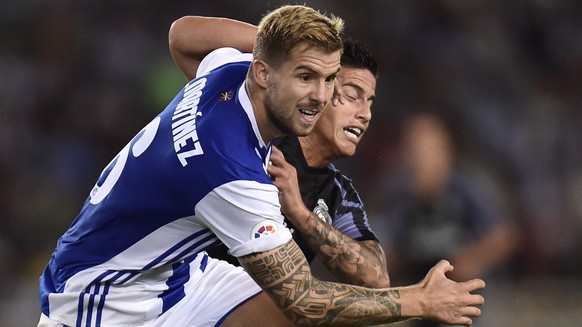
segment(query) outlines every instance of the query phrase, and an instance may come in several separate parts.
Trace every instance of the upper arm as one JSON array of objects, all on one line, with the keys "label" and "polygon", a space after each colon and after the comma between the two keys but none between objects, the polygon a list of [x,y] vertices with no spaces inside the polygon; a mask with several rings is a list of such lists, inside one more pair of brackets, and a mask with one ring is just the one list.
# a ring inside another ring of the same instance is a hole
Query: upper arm
[{"label": "upper arm", "polygon": [[283,220],[278,203],[277,192],[274,186],[253,181],[238,180],[224,184],[211,191],[197,204],[195,209],[197,218],[201,223],[209,228],[229,248],[229,252],[234,256],[239,256],[255,252],[270,250],[285,243],[291,239],[291,233],[283,224]]},{"label": "upper arm", "polygon": [[224,47],[231,47],[236,48],[244,52],[252,52],[257,31],[256,26],[235,20],[215,17],[189,16],[185,16],[173,22],[169,31],[169,47],[173,60],[187,78],[189,80],[193,79],[202,60],[207,54],[216,49]]},{"label": "upper arm", "polygon": [[175,63],[186,77],[189,80],[193,79],[198,66],[206,54],[210,52],[208,49],[204,49],[199,41],[201,35],[205,30],[202,17],[196,16],[185,16],[173,22],[170,28],[168,37],[170,53]]}]

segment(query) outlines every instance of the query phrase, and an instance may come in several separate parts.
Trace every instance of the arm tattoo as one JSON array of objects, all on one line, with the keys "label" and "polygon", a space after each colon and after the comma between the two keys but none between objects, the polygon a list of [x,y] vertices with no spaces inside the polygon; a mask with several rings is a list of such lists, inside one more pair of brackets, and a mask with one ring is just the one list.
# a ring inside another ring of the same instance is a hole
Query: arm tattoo
[{"label": "arm tattoo", "polygon": [[363,285],[371,287],[389,287],[389,280],[383,252],[379,246],[375,248],[365,241],[359,242],[345,235],[312,214],[310,217],[307,229],[302,231],[303,236],[330,270],[336,274],[343,282],[359,285]]},{"label": "arm tattoo", "polygon": [[366,325],[383,322],[391,322],[403,320],[401,314],[400,294],[398,289],[371,289],[350,285],[318,281],[311,274],[310,268],[302,252],[295,242],[291,241],[285,245],[271,251],[245,256],[240,259],[241,263],[255,280],[296,323],[309,326],[332,323],[338,325]]}]

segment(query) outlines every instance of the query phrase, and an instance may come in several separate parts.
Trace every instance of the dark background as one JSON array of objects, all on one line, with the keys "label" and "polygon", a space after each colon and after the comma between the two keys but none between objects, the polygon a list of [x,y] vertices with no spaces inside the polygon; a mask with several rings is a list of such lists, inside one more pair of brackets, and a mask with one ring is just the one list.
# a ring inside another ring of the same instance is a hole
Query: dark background
[{"label": "dark background", "polygon": [[[374,120],[355,157],[342,160],[338,166],[353,179],[367,205],[373,226],[376,222],[381,187],[398,160],[398,136],[402,122],[413,113],[429,109],[456,121],[455,132],[462,156],[482,171],[505,204],[507,215],[518,224],[522,241],[514,258],[507,264],[509,273],[489,281],[490,287],[481,326],[578,326],[582,320],[582,298],[579,293],[582,274],[582,52],[582,2],[539,0],[517,1],[406,0],[344,1],[306,1],[317,9],[346,19],[346,34],[363,42],[379,60],[381,73],[373,112]],[[171,59],[167,43],[167,31],[174,20],[187,14],[229,17],[257,24],[264,13],[287,2],[277,1],[165,1],[21,0],[0,3],[0,326],[34,326],[38,318],[37,280],[57,240],[75,216],[102,169],[136,132],[152,119],[185,83]]]}]

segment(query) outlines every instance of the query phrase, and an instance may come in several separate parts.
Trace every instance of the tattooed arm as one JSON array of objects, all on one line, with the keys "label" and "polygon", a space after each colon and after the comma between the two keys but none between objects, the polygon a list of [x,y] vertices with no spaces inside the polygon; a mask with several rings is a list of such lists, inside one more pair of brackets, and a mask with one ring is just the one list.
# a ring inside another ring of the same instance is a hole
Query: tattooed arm
[{"label": "tattooed arm", "polygon": [[295,226],[302,234],[310,246],[325,265],[341,282],[357,285],[375,288],[389,287],[390,285],[385,256],[384,252],[379,242],[372,240],[367,240],[359,241],[351,238],[316,216],[307,213],[303,213],[298,217],[305,217],[307,214],[309,218],[301,223],[294,221]]},{"label": "tattooed arm", "polygon": [[326,266],[341,282],[368,287],[378,288],[390,286],[386,264],[385,255],[379,243],[373,240],[357,241],[342,233],[326,222],[319,218],[306,208],[301,197],[297,180],[296,171],[292,165],[286,162],[281,151],[274,147],[272,151],[271,160],[272,164],[268,171],[271,176],[275,178],[274,183],[279,189],[281,195],[286,198],[280,202],[284,205],[283,210],[317,255]]},{"label": "tattooed arm", "polygon": [[[283,246],[271,251],[239,258],[241,263],[256,281],[260,285],[294,322],[301,326],[307,326],[323,324],[352,325],[368,325],[399,321],[407,318],[402,315],[400,300],[400,290],[396,289],[386,290],[370,290],[355,286],[318,281],[311,274],[309,265],[301,250],[292,240]],[[411,313],[410,318],[415,314]]]},{"label": "tattooed arm", "polygon": [[[419,284],[408,287],[373,289],[358,286],[319,281],[312,276],[309,265],[303,253],[294,241],[271,251],[250,255],[238,259],[255,280],[295,323],[308,326],[321,324],[344,325],[369,325],[401,321],[413,317],[434,320],[451,324],[471,324],[470,316],[479,316],[480,310],[476,307],[484,302],[482,297],[470,293],[484,287],[484,282],[478,279],[462,283],[454,282],[446,277],[445,273],[452,270],[452,266],[446,261],[439,262]],[[329,257],[343,255],[344,257],[336,262],[350,263],[344,266],[356,267],[368,257],[363,255],[358,243],[348,238],[321,221],[313,212],[306,208],[296,191],[297,185],[278,185],[281,207],[287,215],[292,215],[295,221],[303,220],[315,237],[319,235],[328,240],[321,250]],[[283,155],[277,148],[273,147],[268,173],[275,178],[274,184],[292,181],[297,181],[295,169],[284,161]]]},{"label": "tattooed arm", "polygon": [[472,323],[471,317],[480,315],[479,305],[484,301],[482,296],[470,293],[484,287],[484,282],[478,279],[462,283],[455,282],[445,277],[446,272],[453,269],[447,261],[440,261],[419,284],[407,287],[373,289],[350,285],[319,281],[312,276],[308,262],[300,249],[294,241],[290,242],[270,251],[244,256],[238,259],[253,278],[297,326],[331,325],[336,326],[365,326],[402,321],[411,318],[429,319],[446,323],[468,325]]},{"label": "tattooed arm", "polygon": [[353,239],[334,228],[333,226],[323,221],[313,214],[304,213],[302,217],[308,216],[304,223],[295,225],[300,231],[310,246],[329,270],[342,282],[357,285],[376,288],[389,287],[390,284],[384,252],[379,242],[372,240],[357,241]]}]

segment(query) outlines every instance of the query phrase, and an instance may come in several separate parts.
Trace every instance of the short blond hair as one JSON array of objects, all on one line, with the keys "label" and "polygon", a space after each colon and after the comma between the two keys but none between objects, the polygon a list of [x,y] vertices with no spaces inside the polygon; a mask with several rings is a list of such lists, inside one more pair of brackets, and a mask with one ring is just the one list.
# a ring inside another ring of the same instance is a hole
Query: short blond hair
[{"label": "short blond hair", "polygon": [[254,58],[264,60],[274,65],[278,65],[298,44],[305,44],[310,47],[319,48],[329,53],[343,50],[343,44],[341,36],[344,26],[344,21],[339,17],[332,15],[329,17],[312,8],[301,5],[285,5],[267,14],[261,21],[258,26],[258,32],[253,54]]}]

